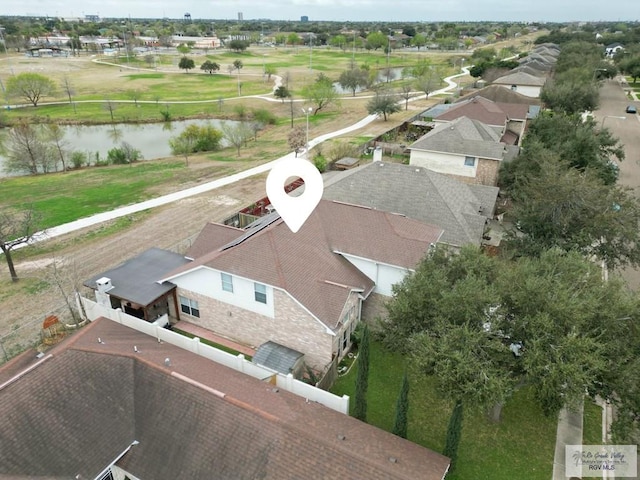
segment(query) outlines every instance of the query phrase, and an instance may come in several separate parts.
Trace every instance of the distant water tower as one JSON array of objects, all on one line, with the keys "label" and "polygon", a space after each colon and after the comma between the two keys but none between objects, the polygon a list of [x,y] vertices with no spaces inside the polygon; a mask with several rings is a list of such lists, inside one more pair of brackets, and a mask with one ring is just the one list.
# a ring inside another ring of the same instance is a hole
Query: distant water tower
[{"label": "distant water tower", "polygon": [[191,17],[190,13],[185,13],[184,16],[184,22],[187,23],[191,23]]}]

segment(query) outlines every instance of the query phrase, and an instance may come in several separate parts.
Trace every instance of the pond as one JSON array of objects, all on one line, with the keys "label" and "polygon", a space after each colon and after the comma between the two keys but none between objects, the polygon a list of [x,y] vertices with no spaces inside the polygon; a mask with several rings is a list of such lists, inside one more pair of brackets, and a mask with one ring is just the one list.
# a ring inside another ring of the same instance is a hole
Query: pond
[{"label": "pond", "polygon": [[[80,126],[60,126],[65,133],[64,140],[67,151],[84,151],[93,164],[97,153],[101,159],[105,159],[109,150],[126,142],[141,152],[144,160],[151,160],[171,156],[171,150],[169,144],[169,139],[180,134],[188,125],[195,124],[200,126],[207,125],[220,129],[222,124],[237,124],[238,122],[226,120],[210,119],[206,120],[193,120],[175,121],[167,123],[123,124]],[[16,173],[8,173],[4,171],[4,157],[0,154],[0,177],[5,176],[16,175]],[[222,144],[226,145],[223,139]]]}]

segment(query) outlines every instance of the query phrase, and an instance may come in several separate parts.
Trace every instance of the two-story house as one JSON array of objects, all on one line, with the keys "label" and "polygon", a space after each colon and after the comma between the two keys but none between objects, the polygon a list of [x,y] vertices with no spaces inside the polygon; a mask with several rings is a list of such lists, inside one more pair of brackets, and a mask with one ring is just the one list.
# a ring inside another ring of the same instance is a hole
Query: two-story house
[{"label": "two-story house", "polygon": [[517,154],[519,148],[501,142],[502,134],[495,129],[477,120],[473,120],[466,117],[461,117],[451,122],[442,124],[433,129],[408,147],[410,151],[410,165],[422,167],[451,176],[466,183],[496,186],[500,162],[514,158]]},{"label": "two-story house", "polygon": [[[137,289],[148,290],[156,284],[170,287],[146,296],[168,310],[173,322],[185,320],[242,344],[257,346],[272,342],[304,354],[306,365],[322,370],[333,360],[343,358],[351,344],[351,334],[361,318],[363,304],[373,295],[376,299],[387,298],[392,294],[392,286],[403,279],[441,238],[442,229],[401,215],[323,199],[297,233],[293,234],[276,213],[263,217],[245,230],[214,223],[206,225],[187,254],[185,263],[174,263],[151,276],[140,273],[129,294],[119,287],[117,278],[109,286],[117,295],[116,306],[142,296],[134,294]],[[96,280],[106,283],[108,272],[96,276],[85,284],[99,290]],[[121,274],[132,271],[131,264],[144,264],[132,258],[128,265],[109,271]],[[149,310],[150,306],[138,305],[141,312]],[[167,266],[174,262],[173,255],[169,255]],[[108,289],[96,295],[110,295]]]}]

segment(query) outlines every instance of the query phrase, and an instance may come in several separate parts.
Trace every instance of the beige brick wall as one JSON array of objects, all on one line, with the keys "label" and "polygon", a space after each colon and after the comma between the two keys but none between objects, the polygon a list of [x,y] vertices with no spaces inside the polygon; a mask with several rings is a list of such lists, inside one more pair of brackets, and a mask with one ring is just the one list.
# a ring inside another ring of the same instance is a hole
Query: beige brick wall
[{"label": "beige brick wall", "polygon": [[373,293],[363,302],[362,315],[362,321],[366,322],[371,328],[377,328],[379,323],[378,319],[386,319],[387,313],[384,304],[392,298],[379,294]]},{"label": "beige brick wall", "polygon": [[491,186],[497,186],[498,172],[500,162],[493,160],[479,159],[475,177],[469,177],[444,173],[448,176],[467,184],[475,184]]},{"label": "beige brick wall", "polygon": [[323,369],[332,359],[334,336],[327,333],[326,327],[316,320],[286,293],[277,289],[273,289],[274,297],[275,318],[268,317],[183,289],[178,289],[179,295],[198,301],[200,312],[199,318],[180,313],[181,318],[239,342],[251,345],[256,347],[268,341],[272,341],[304,353],[306,363],[317,369]]}]

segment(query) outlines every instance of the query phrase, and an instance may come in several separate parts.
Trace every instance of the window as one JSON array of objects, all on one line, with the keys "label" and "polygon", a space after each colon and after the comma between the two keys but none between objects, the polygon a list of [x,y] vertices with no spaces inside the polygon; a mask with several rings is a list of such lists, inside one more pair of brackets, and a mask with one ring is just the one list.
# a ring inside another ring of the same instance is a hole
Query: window
[{"label": "window", "polygon": [[254,283],[254,295],[255,301],[260,303],[267,304],[266,286],[262,284],[256,283]]},{"label": "window", "polygon": [[231,275],[225,273],[221,273],[221,278],[222,290],[228,292],[233,293],[233,280]]},{"label": "window", "polygon": [[466,156],[465,159],[465,166],[471,166],[471,167],[475,166],[475,162],[476,158],[474,157]]},{"label": "window", "polygon": [[199,306],[197,301],[181,296],[179,296],[181,308],[181,311],[186,314],[196,317],[200,317],[199,310]]}]

